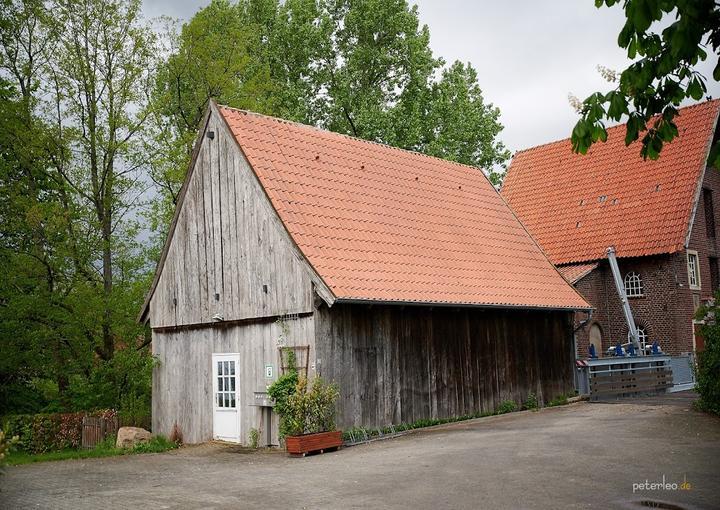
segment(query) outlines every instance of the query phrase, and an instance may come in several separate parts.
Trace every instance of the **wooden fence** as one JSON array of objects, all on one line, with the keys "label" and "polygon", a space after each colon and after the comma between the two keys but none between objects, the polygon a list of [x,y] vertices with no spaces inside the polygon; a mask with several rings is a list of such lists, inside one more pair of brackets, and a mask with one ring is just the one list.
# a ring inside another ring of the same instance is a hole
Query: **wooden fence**
[{"label": "wooden fence", "polygon": [[663,393],[673,385],[673,375],[669,363],[669,358],[648,356],[635,358],[611,358],[592,360],[588,362],[589,370],[590,396],[591,400],[613,399],[627,397]]},{"label": "wooden fence", "polygon": [[84,416],[82,424],[82,440],[81,444],[83,448],[93,448],[109,437],[115,437],[120,427],[125,426],[134,426],[144,428],[150,431],[150,416],[145,417],[121,418],[117,416],[110,418],[94,416]]}]

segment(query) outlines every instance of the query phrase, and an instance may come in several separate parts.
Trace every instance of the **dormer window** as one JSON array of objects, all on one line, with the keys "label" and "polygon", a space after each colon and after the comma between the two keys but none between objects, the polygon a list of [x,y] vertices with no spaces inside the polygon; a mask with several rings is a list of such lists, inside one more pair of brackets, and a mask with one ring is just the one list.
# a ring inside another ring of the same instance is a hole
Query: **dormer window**
[{"label": "dormer window", "polygon": [[640,297],[644,296],[644,289],[642,280],[639,274],[635,272],[629,272],[625,277],[624,282],[625,290],[627,297]]}]

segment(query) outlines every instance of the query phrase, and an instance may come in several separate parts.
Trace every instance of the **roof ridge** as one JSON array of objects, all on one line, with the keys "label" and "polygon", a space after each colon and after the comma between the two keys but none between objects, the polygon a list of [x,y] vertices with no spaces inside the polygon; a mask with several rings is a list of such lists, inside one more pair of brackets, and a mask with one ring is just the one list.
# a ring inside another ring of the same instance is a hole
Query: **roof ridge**
[{"label": "roof ridge", "polygon": [[333,131],[316,126],[256,112],[226,105],[218,104],[219,109],[226,109],[275,121],[280,123],[294,125],[303,128],[308,128],[315,131],[335,135],[357,141],[376,145],[394,150],[400,151],[451,164],[464,168],[471,169],[474,171],[480,171],[488,178],[485,169],[432,155],[417,151],[391,145],[387,143],[364,139],[360,137]]},{"label": "roof ridge", "polygon": [[[519,153],[526,152],[544,147],[555,144],[557,144],[571,140],[571,136],[566,138],[558,139],[550,141],[529,147],[517,150],[513,155],[513,157]],[[708,103],[719,102],[720,98],[712,99],[706,99],[706,100],[689,105],[679,108],[679,111],[687,110],[710,104]],[[605,129],[609,130],[618,128],[627,125],[627,120],[626,122],[611,125]]]}]

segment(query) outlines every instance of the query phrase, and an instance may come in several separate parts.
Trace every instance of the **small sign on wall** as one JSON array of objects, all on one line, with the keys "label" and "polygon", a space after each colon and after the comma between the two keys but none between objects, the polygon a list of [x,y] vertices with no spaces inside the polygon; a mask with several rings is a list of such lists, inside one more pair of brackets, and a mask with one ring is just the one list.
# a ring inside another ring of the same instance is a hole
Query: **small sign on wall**
[{"label": "small sign on wall", "polygon": [[266,364],[265,367],[265,378],[271,379],[274,375],[273,365],[271,364]]}]

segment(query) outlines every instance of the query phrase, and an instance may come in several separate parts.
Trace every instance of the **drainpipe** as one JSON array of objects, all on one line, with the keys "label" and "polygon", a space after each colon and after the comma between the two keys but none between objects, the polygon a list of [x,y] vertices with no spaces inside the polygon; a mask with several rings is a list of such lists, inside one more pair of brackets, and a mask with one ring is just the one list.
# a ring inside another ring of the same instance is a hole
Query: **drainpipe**
[{"label": "drainpipe", "polygon": [[607,248],[607,253],[608,259],[614,279],[615,284],[622,306],[626,321],[627,322],[632,342],[635,347],[637,353],[641,353],[637,329],[627,297],[617,262],[615,249],[612,246]]},{"label": "drainpipe", "polygon": [[590,309],[587,313],[587,318],[579,323],[574,329],[574,332],[576,332],[582,328],[586,325],[592,320],[593,314],[593,309]]}]

